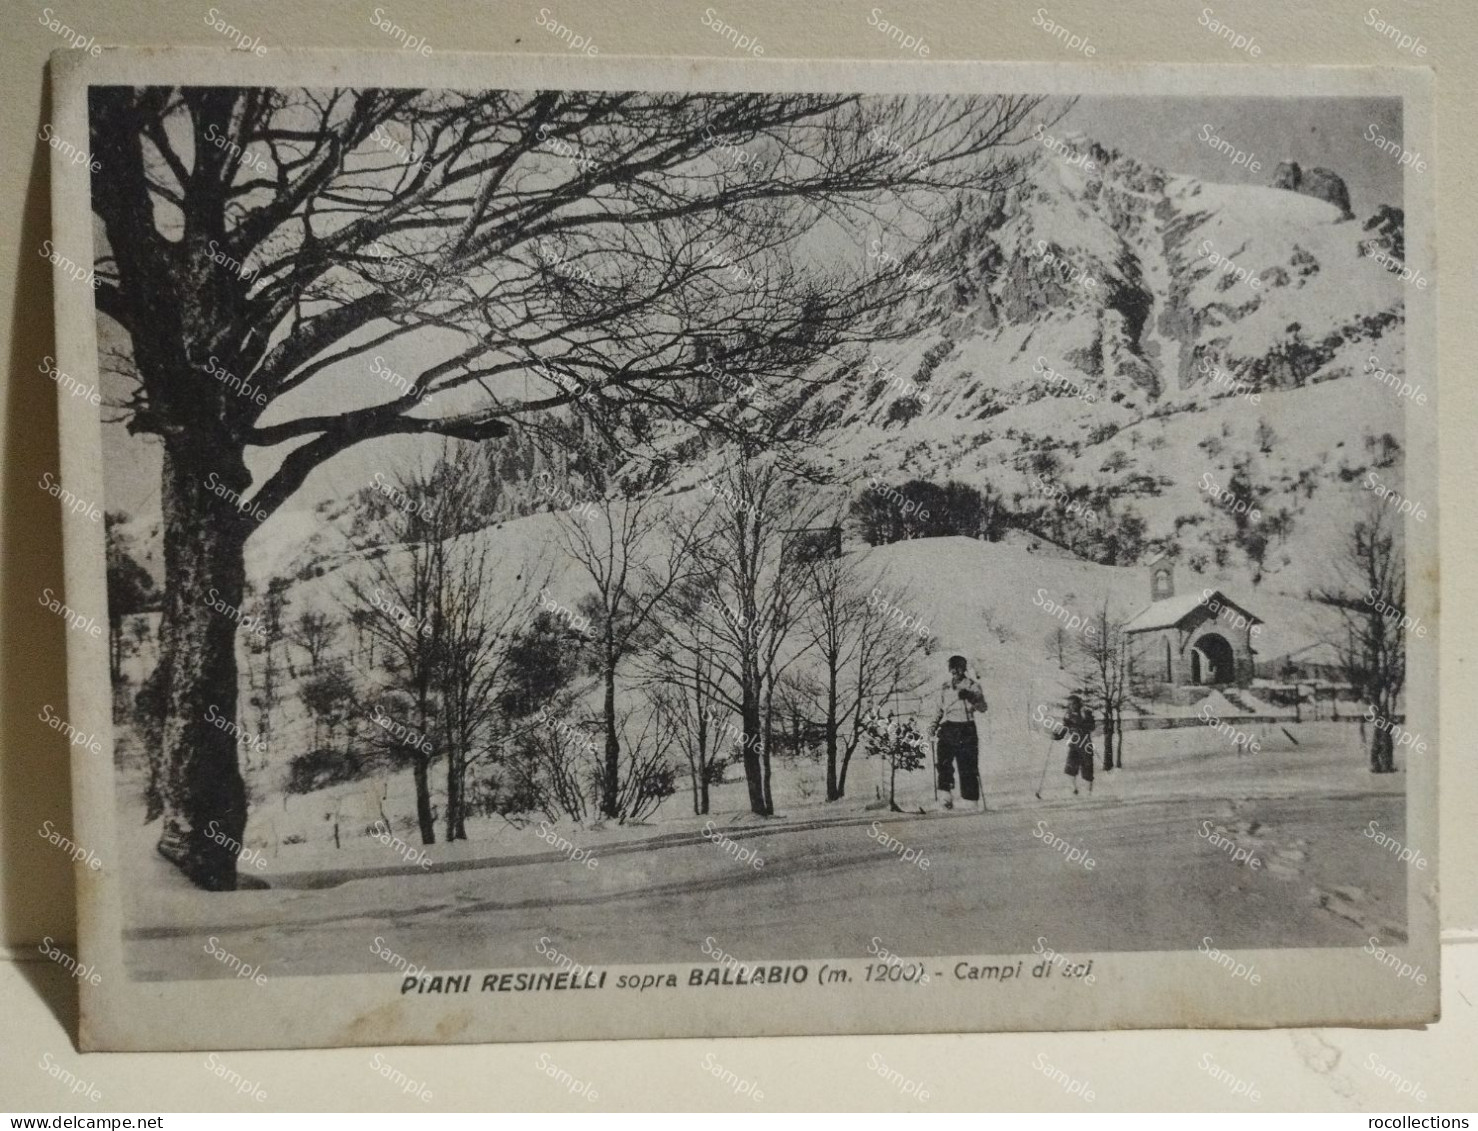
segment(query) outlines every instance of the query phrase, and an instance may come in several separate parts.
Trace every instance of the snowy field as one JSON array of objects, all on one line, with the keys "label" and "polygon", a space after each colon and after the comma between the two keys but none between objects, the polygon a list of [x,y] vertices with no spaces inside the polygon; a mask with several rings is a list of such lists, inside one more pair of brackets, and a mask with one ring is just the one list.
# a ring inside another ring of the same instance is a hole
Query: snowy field
[{"label": "snowy field", "polygon": [[[855,763],[846,800],[827,805],[817,787],[819,766],[806,760],[776,765],[777,818],[749,816],[742,781],[715,787],[712,816],[696,817],[680,792],[644,827],[551,826],[590,857],[573,863],[540,835],[537,823],[519,829],[499,818],[469,822],[467,843],[427,846],[428,870],[369,837],[344,850],[321,841],[264,852],[269,889],[210,895],[190,889],[151,850],[156,833],[131,805],[120,815],[134,842],[128,955],[139,978],[231,976],[202,946],[206,936],[269,974],[385,971],[384,947],[430,969],[542,966],[550,946],[580,963],[704,962],[706,939],[741,959],[867,955],[875,937],[899,955],[1023,953],[1042,935],[1062,950],[1195,949],[1205,935],[1225,947],[1361,946],[1371,934],[1405,939],[1404,867],[1366,831],[1404,837],[1404,776],[1370,774],[1353,724],[1308,723],[1262,730],[1261,752],[1242,754],[1208,728],[1128,733],[1124,770],[1099,774],[1092,794],[1072,795],[1060,747],[1038,734],[982,732],[982,763],[989,813],[935,813],[927,770],[899,777],[899,814],[874,809],[877,764]],[[713,839],[719,830],[764,862],[741,865]],[[880,833],[917,853],[908,864]],[[1069,863],[1065,843],[1095,863]],[[1043,801],[1034,797],[1045,760]]]}]

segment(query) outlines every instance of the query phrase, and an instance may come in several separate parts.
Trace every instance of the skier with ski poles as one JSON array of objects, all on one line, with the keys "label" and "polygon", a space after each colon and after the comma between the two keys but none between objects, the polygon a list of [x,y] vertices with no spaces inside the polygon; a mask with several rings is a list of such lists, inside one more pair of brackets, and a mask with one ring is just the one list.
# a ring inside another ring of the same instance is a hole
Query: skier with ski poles
[{"label": "skier with ski poles", "polygon": [[1091,795],[1094,776],[1094,758],[1093,736],[1095,721],[1092,712],[1086,708],[1082,696],[1073,693],[1068,699],[1067,711],[1052,732],[1053,739],[1059,741],[1066,737],[1068,741],[1068,752],[1064,773],[1073,778],[1073,793],[1078,794],[1077,778],[1080,774],[1087,784]]},{"label": "skier with ski poles", "polygon": [[980,787],[978,734],[974,715],[987,711],[987,704],[979,684],[967,674],[967,662],[964,656],[954,655],[948,659],[949,679],[941,686],[937,713],[931,728],[936,737],[937,765],[937,788],[944,793],[943,809],[954,809],[953,791],[957,763],[961,800],[970,802],[977,811],[986,810]]}]

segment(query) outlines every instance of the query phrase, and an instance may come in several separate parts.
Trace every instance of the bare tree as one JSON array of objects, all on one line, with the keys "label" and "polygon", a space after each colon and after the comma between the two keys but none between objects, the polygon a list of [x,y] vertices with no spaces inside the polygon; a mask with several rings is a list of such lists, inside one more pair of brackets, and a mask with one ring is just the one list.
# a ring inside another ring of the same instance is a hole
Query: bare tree
[{"label": "bare tree", "polygon": [[1124,619],[1111,609],[1109,601],[1106,597],[1089,623],[1076,638],[1075,647],[1077,655],[1074,671],[1101,712],[1104,741],[1102,770],[1109,771],[1122,766],[1122,713],[1129,696],[1130,659],[1127,635],[1123,631]]},{"label": "bare tree", "polygon": [[675,734],[676,745],[687,761],[694,814],[705,815],[710,811],[710,789],[715,771],[723,766],[714,711],[718,698],[714,682],[718,675],[712,654],[717,640],[695,613],[704,596],[689,584],[671,594],[661,622],[664,634],[655,647],[642,678]]},{"label": "bare tree", "polygon": [[[100,223],[95,302],[136,389],[124,407],[130,431],[160,437],[165,589],[162,637],[164,823],[158,849],[201,888],[234,888],[236,858],[224,845],[243,836],[247,802],[233,741],[202,719],[209,702],[231,717],[236,707],[235,623],[195,599],[208,588],[238,607],[245,589],[245,542],[326,461],[356,445],[396,434],[494,440],[573,404],[615,433],[644,442],[656,417],[707,431],[746,432],[749,416],[708,413],[687,397],[701,340],[720,361],[782,386],[835,345],[907,331],[880,315],[905,308],[911,285],[904,271],[850,273],[791,254],[808,230],[908,214],[924,231],[946,222],[949,193],[998,194],[1017,182],[1026,159],[1015,149],[1040,98],[538,91],[107,87],[90,91],[90,147],[107,173],[93,179],[93,206]],[[280,400],[328,373],[353,371],[386,342],[419,343],[428,359],[394,396],[311,411],[279,410]],[[751,146],[764,158],[744,167],[714,159],[713,144]],[[254,483],[247,450],[271,451],[270,471]],[[406,162],[376,139],[398,138],[420,158]],[[548,148],[554,141],[586,158],[571,162]]]},{"label": "bare tree", "polygon": [[821,702],[825,731],[827,801],[837,800],[844,796],[850,760],[864,738],[863,717],[896,693],[913,693],[923,684],[914,661],[929,650],[928,640],[887,615],[886,609],[873,597],[885,580],[881,577],[869,578],[856,559],[826,558],[809,563],[804,581],[812,596],[802,626],[822,668],[823,694]]},{"label": "bare tree", "polygon": [[1346,536],[1343,553],[1331,563],[1334,584],[1313,591],[1309,598],[1337,612],[1341,631],[1331,637],[1347,677],[1375,715],[1369,737],[1370,770],[1374,773],[1395,773],[1393,732],[1406,674],[1406,634],[1408,627],[1405,598],[1405,549],[1402,534],[1386,505],[1374,499]]},{"label": "bare tree", "polygon": [[[740,717],[739,741],[752,812],[772,816],[774,803],[768,788],[766,735],[778,679],[808,644],[796,630],[803,594],[804,564],[798,555],[787,553],[786,533],[816,511],[799,503],[799,495],[773,457],[760,461],[741,452],[737,461],[702,486],[715,500],[711,521],[703,536],[700,551],[706,568],[698,585],[688,585],[684,617],[700,627],[714,643],[705,660],[713,674],[714,704]],[[683,676],[694,677],[691,656]],[[674,652],[673,663],[682,662]]]},{"label": "bare tree", "polygon": [[704,504],[698,513],[674,519],[665,500],[649,497],[604,500],[592,518],[564,515],[560,518],[564,548],[593,584],[594,637],[603,692],[604,747],[600,809],[607,818],[618,818],[623,810],[619,799],[621,748],[616,702],[618,670],[630,656],[656,638],[655,619],[664,600],[704,569],[695,551],[697,537],[711,504]]}]

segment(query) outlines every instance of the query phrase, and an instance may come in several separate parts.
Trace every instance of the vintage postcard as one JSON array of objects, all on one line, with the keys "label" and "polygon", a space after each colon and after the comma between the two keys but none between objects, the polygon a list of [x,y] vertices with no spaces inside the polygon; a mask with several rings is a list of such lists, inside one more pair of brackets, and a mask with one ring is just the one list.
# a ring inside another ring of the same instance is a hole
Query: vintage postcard
[{"label": "vintage postcard", "polygon": [[580,29],[550,27],[552,57],[508,57],[389,53],[129,50],[54,57],[54,234],[66,588],[41,599],[68,620],[77,825],[84,1048],[142,1050],[724,1035],[1421,1023],[1437,1017],[1437,520],[1432,120],[1424,70],[618,60],[574,49]]}]

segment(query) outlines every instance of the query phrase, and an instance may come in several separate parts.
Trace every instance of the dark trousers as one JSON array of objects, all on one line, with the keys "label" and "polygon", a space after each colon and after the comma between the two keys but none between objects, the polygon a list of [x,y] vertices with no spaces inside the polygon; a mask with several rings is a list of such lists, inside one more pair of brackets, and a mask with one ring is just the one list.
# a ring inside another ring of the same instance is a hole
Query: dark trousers
[{"label": "dark trousers", "polygon": [[978,800],[980,796],[978,737],[974,722],[945,722],[939,727],[937,749],[938,789],[951,791],[954,786],[956,761],[958,765],[961,798],[968,801]]},{"label": "dark trousers", "polygon": [[1092,782],[1094,778],[1095,752],[1090,734],[1072,734],[1069,739],[1068,751],[1064,774],[1076,777],[1080,772],[1084,782]]}]

